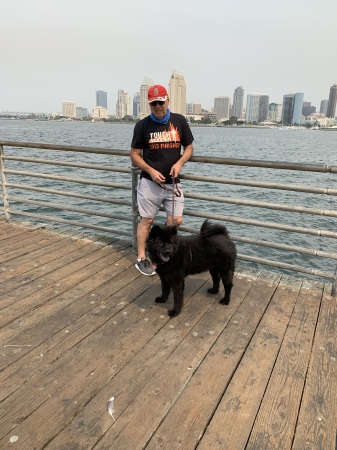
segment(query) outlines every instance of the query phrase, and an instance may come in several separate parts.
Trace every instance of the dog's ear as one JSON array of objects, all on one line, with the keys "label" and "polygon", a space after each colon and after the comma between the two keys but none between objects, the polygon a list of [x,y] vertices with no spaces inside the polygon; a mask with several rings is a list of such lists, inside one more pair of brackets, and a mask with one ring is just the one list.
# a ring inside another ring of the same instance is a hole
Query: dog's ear
[{"label": "dog's ear", "polygon": [[175,226],[168,226],[168,228],[171,234],[173,235],[177,235],[177,227]]},{"label": "dog's ear", "polygon": [[160,226],[158,225],[154,225],[151,227],[150,234],[150,235],[154,236],[158,235],[158,234],[160,230]]}]

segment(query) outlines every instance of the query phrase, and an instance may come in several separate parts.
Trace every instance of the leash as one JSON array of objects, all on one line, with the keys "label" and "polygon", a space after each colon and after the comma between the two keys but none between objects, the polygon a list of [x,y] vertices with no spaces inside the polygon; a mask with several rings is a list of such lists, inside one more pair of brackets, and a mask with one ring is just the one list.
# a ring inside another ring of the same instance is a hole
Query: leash
[{"label": "leash", "polygon": [[[175,197],[179,197],[181,196],[181,192],[178,186],[177,185],[176,178],[172,177],[172,190],[171,188],[172,194],[172,224],[173,226],[174,216],[174,211],[175,201]],[[159,185],[162,189],[167,190],[169,190],[164,183],[159,183]]]}]

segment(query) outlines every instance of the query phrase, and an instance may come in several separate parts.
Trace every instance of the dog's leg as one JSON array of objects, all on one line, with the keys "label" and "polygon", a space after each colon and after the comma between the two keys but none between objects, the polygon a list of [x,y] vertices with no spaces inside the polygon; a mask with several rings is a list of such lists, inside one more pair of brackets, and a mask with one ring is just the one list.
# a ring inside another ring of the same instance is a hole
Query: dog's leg
[{"label": "dog's leg", "polygon": [[229,268],[226,272],[220,273],[221,278],[224,286],[225,292],[224,298],[219,301],[220,304],[223,304],[228,305],[230,302],[231,291],[233,286],[234,266]]},{"label": "dog's leg", "polygon": [[161,278],[161,286],[162,292],[160,297],[156,297],[155,302],[158,303],[165,303],[169,296],[171,289],[171,288],[168,282],[163,278]]},{"label": "dog's leg", "polygon": [[214,268],[209,271],[212,277],[213,287],[208,289],[208,292],[212,294],[215,294],[219,292],[220,280],[220,275],[217,268]]},{"label": "dog's leg", "polygon": [[183,306],[183,302],[184,298],[183,299],[184,289],[184,280],[181,281],[177,280],[175,285],[172,288],[174,299],[174,304],[173,309],[168,311],[168,316],[173,317],[179,315]]}]

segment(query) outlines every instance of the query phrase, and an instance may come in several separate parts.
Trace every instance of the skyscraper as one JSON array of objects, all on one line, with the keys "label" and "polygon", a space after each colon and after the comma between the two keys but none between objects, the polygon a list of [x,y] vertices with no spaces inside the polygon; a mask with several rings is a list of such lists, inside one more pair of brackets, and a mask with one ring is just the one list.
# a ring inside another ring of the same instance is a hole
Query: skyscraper
[{"label": "skyscraper", "polygon": [[268,121],[277,123],[281,121],[282,113],[282,104],[270,103],[268,109],[268,118],[267,116]]},{"label": "skyscraper", "polygon": [[142,119],[149,115],[150,113],[150,108],[148,102],[148,90],[150,86],[154,85],[154,83],[153,79],[146,77],[145,76],[140,87],[140,107],[139,118]]},{"label": "skyscraper", "polygon": [[236,117],[238,118],[236,119],[242,119],[243,117],[243,108],[244,94],[244,90],[242,86],[240,86],[235,89],[233,98],[232,115]]},{"label": "skyscraper", "polygon": [[183,74],[182,74],[174,70],[173,69],[170,79],[168,87],[168,92],[170,100],[170,108],[171,112],[178,113],[183,114],[181,115],[186,115],[186,85],[185,80]]},{"label": "skyscraper", "polygon": [[140,111],[140,92],[136,92],[138,93],[135,93],[133,99],[133,103],[132,114],[134,119],[136,119],[139,117]]},{"label": "skyscraper", "polygon": [[103,108],[107,109],[107,92],[101,90],[97,90],[96,93],[96,107],[99,106],[103,107]]},{"label": "skyscraper", "polygon": [[73,101],[63,101],[62,104],[62,112],[63,116],[70,118],[76,118],[76,103]]},{"label": "skyscraper", "polygon": [[217,115],[217,120],[227,119],[229,118],[230,102],[230,97],[224,96],[219,96],[221,97],[216,97],[214,100],[214,111]]},{"label": "skyscraper", "polygon": [[120,119],[122,119],[126,116],[130,116],[130,96],[123,90],[119,89],[118,92],[116,106],[116,117]]},{"label": "skyscraper", "polygon": [[328,118],[334,118],[336,114],[337,93],[337,84],[334,84],[334,85],[330,87],[329,101],[328,102],[327,114],[326,114]]},{"label": "skyscraper", "polygon": [[247,94],[246,115],[245,119],[246,123],[248,123],[257,122],[255,123],[266,121],[268,114],[269,96],[262,94]]},{"label": "skyscraper", "polygon": [[282,116],[282,120],[283,124],[301,124],[301,119],[303,102],[304,94],[302,93],[296,93],[294,94],[287,94],[283,96]]},{"label": "skyscraper", "polygon": [[326,99],[322,100],[321,99],[320,106],[320,113],[325,115],[326,117],[328,105],[328,100]]}]

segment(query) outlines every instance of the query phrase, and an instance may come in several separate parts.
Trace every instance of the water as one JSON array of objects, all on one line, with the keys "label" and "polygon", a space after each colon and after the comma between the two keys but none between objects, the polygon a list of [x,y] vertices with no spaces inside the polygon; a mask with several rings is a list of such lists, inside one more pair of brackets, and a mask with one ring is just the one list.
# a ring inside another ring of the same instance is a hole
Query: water
[{"label": "water", "polygon": [[[315,130],[226,128],[210,127],[193,127],[192,131],[195,139],[195,155],[319,164],[336,165],[337,132],[330,132]],[[60,144],[129,150],[134,125],[94,123],[0,120],[0,140]],[[230,197],[332,210],[336,210],[336,196],[306,194],[240,186],[206,184],[184,180],[184,192],[190,192]],[[309,185],[337,189],[337,175],[316,173],[217,165],[212,166],[189,162],[184,168],[184,173],[246,179],[271,182]],[[336,219],[323,216],[316,216],[221,203],[210,204],[205,201],[186,199],[185,208],[191,210],[204,210],[215,214],[295,225],[310,228],[336,231]],[[232,235],[243,236],[332,252],[336,252],[336,243],[335,239],[312,236],[238,224],[228,221],[226,225]],[[129,215],[130,211],[119,205],[99,204],[85,200],[66,198],[32,192],[24,192],[26,198],[44,200],[65,205],[69,204],[110,213]],[[81,158],[81,162],[94,162],[99,164],[120,165],[130,165],[129,161],[121,157],[111,161],[111,157],[103,155],[67,154],[60,152],[48,152],[47,156],[37,149],[22,149],[20,154],[53,159],[72,160]],[[238,243],[238,251],[242,253],[304,266],[308,265],[308,256]],[[57,189],[76,190],[76,184],[50,181],[20,177],[19,182]],[[63,175],[68,174],[74,177],[90,178],[90,170],[45,166],[42,169],[53,174]],[[112,198],[118,198],[127,193],[105,188],[94,188],[88,186],[81,188],[81,192]],[[94,176],[102,180],[130,185],[130,176],[116,173],[102,172]],[[312,261],[312,268],[333,272],[337,261],[317,258]],[[35,164],[6,161],[6,168],[37,171]],[[53,214],[74,220],[83,220],[83,215],[55,210]],[[184,216],[184,226],[199,227],[203,219]],[[112,227],[111,219],[101,218],[89,218],[97,225]],[[25,205],[25,211],[45,213],[41,208]],[[18,150],[6,147],[6,155],[16,154]],[[130,231],[130,225],[124,222],[120,226]],[[9,177],[8,181],[15,181]]]}]

